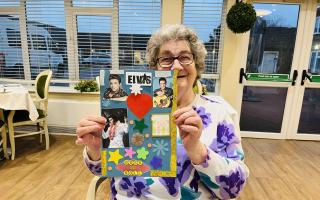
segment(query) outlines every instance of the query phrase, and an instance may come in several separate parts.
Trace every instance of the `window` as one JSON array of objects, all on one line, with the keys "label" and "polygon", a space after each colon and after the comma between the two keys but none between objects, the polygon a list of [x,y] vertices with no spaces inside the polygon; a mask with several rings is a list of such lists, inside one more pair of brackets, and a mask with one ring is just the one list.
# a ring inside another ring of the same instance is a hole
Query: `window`
[{"label": "window", "polygon": [[138,1],[126,0],[119,0],[119,52],[123,53],[119,56],[119,61],[120,69],[134,69],[149,68],[145,60],[145,52],[148,40],[153,32],[160,27],[161,9],[161,0],[142,0]]},{"label": "window", "polygon": [[24,79],[23,59],[22,56],[21,39],[20,32],[19,19],[17,15],[0,15],[0,58],[1,62],[0,67],[0,77],[5,78]]},{"label": "window", "polygon": [[320,32],[320,17],[316,17],[315,29],[314,32],[315,34],[319,34]]},{"label": "window", "polygon": [[41,70],[50,69],[53,71],[53,77],[56,78],[68,79],[69,77],[66,38],[65,18],[64,13],[65,12],[63,0],[53,0],[49,1],[39,0],[27,0],[25,4],[26,10],[26,28],[28,40],[28,48],[31,79],[34,79]]},{"label": "window", "polygon": [[[93,79],[98,75],[100,69],[139,69],[148,67],[145,58],[145,53],[147,42],[154,31],[160,27],[161,17],[161,0],[52,0],[48,1],[42,0],[8,1],[0,1],[0,8],[16,6],[13,15],[0,14],[0,31],[5,32],[5,43],[0,43],[0,60],[1,68],[0,77],[28,79],[34,79],[40,71],[51,69],[53,73],[53,81],[66,83],[81,79]],[[64,79],[59,81],[55,79]]]},{"label": "window", "polygon": [[215,92],[216,81],[212,74],[219,74],[220,70],[221,63],[222,45],[220,42],[222,41],[221,26],[223,20],[225,16],[224,5],[223,0],[184,0],[183,20],[183,24],[193,28],[197,33],[200,39],[203,41],[208,53],[205,62],[205,70],[204,75],[201,81],[206,87],[209,92]]},{"label": "window", "polygon": [[111,46],[111,27],[112,21],[110,16],[91,16],[77,15],[77,34],[79,71],[79,79],[93,79],[99,75],[101,69],[112,69]]}]

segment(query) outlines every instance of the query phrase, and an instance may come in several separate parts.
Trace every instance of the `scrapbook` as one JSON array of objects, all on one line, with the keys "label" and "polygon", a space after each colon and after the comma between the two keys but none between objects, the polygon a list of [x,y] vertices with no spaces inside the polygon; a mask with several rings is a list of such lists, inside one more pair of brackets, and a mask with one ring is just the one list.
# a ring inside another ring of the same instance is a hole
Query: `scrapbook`
[{"label": "scrapbook", "polygon": [[177,104],[176,100],[177,90],[176,83],[177,71],[165,71],[145,70],[141,71],[133,70],[102,70],[100,73],[100,93],[101,115],[106,118],[107,123],[102,135],[101,162],[102,160],[102,176],[111,177],[136,176],[157,177],[176,177],[176,135],[177,133],[172,114],[176,110]]}]

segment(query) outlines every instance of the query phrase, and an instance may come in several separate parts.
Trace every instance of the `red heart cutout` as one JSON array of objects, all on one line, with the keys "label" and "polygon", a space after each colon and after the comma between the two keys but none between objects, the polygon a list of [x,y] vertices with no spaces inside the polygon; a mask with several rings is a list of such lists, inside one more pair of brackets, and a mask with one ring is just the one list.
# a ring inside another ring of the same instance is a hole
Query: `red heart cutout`
[{"label": "red heart cutout", "polygon": [[128,96],[127,100],[128,108],[141,120],[150,110],[153,106],[153,103],[152,98],[150,95],[146,94],[138,94],[136,95],[132,94]]}]

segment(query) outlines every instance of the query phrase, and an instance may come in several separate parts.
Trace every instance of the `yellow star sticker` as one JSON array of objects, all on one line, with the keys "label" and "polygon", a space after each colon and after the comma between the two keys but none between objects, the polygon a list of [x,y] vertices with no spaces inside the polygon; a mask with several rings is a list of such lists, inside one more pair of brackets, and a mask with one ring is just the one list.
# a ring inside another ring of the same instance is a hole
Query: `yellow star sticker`
[{"label": "yellow star sticker", "polygon": [[119,161],[119,160],[123,158],[123,156],[119,153],[119,149],[117,149],[117,150],[113,152],[111,151],[109,151],[109,160],[107,161],[112,162],[114,162],[117,166]]}]

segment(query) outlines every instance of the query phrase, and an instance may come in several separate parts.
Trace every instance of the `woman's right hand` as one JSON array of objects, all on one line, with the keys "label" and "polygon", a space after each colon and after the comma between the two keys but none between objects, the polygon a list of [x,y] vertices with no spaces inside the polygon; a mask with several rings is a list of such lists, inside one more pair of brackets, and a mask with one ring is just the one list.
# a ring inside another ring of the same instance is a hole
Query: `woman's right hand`
[{"label": "woman's right hand", "polygon": [[79,123],[76,132],[77,136],[76,143],[78,145],[85,145],[87,148],[87,152],[89,157],[93,160],[99,160],[100,158],[100,149],[102,140],[101,139],[102,131],[103,131],[106,124],[106,120],[104,117],[98,116],[90,116],[83,118]]}]

